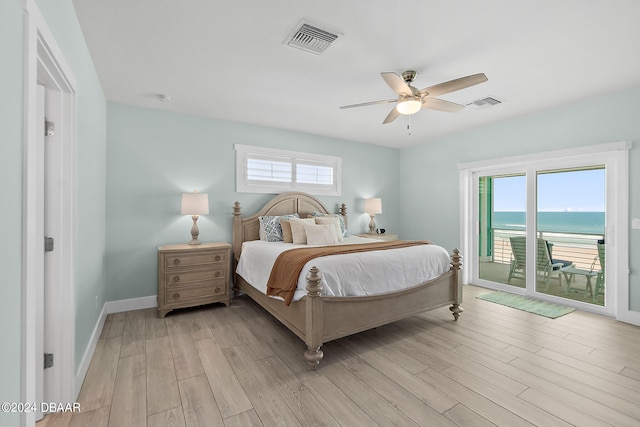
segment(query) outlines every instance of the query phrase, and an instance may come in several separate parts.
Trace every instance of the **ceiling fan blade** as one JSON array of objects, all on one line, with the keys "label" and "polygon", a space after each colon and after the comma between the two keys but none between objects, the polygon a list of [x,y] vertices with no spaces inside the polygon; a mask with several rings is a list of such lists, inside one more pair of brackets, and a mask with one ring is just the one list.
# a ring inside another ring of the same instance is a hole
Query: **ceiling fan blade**
[{"label": "ceiling fan blade", "polygon": [[385,119],[384,118],[383,124],[387,124],[393,122],[400,114],[395,107],[390,111],[390,112]]},{"label": "ceiling fan blade", "polygon": [[405,95],[410,96],[414,94],[411,89],[404,80],[404,79],[397,74],[392,72],[382,72],[381,75],[385,81],[391,88],[395,92],[399,95]]},{"label": "ceiling fan blade", "polygon": [[484,72],[472,75],[441,83],[418,91],[420,95],[437,96],[460,90],[468,87],[482,83],[488,80]]},{"label": "ceiling fan blade", "polygon": [[447,112],[456,112],[464,109],[464,106],[459,104],[448,101],[443,100],[436,98],[426,97],[428,98],[423,99],[422,106],[429,109]]},{"label": "ceiling fan blade", "polygon": [[396,102],[397,102],[397,99],[390,99],[388,100],[384,100],[374,101],[356,104],[341,106],[338,108],[342,109],[359,107],[372,105],[389,103]]}]

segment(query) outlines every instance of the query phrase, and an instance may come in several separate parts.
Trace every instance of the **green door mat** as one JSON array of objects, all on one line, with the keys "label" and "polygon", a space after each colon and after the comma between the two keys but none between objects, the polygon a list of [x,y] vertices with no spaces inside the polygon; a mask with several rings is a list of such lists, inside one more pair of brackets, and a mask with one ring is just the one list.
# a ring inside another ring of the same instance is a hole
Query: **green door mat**
[{"label": "green door mat", "polygon": [[477,296],[477,298],[525,311],[550,318],[557,318],[572,312],[576,309],[555,304],[532,299],[519,295],[498,291],[485,294]]}]

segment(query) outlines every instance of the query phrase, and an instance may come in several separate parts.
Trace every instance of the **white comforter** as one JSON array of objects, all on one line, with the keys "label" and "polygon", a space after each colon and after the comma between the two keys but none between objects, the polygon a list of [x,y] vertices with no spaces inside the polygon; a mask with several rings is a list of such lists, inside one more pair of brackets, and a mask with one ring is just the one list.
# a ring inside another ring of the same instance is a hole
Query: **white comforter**
[{"label": "white comforter", "polygon": [[[446,250],[439,246],[431,244],[411,247],[326,256],[314,259],[307,263],[300,273],[297,289],[293,301],[301,299],[306,293],[306,281],[305,277],[312,266],[316,266],[323,275],[323,288],[322,295],[331,296],[359,296],[379,294],[414,286],[445,273],[450,267],[450,257]],[[262,292],[266,293],[267,282],[274,262],[281,252],[298,247],[308,247],[308,245],[297,245],[289,243],[256,240],[243,243],[242,252],[236,271],[240,275],[250,284]],[[340,244],[370,243],[374,240],[349,235]]]}]

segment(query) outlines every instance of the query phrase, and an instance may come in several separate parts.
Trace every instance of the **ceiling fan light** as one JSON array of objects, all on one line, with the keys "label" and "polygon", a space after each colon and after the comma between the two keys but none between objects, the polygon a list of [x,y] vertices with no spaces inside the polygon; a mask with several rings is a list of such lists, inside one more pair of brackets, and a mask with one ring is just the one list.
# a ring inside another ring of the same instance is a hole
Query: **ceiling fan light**
[{"label": "ceiling fan light", "polygon": [[418,112],[421,108],[422,104],[420,100],[415,98],[408,98],[398,102],[396,108],[399,113],[405,115],[410,115]]}]

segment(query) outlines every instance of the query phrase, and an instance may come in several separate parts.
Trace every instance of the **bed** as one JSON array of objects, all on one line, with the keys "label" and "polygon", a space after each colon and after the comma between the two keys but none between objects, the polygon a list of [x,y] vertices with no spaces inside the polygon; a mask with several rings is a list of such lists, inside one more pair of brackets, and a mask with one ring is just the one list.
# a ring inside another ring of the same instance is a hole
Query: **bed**
[{"label": "bed", "polygon": [[[304,292],[287,305],[283,299],[269,296],[261,289],[256,288],[236,270],[242,258],[243,243],[260,240],[260,217],[296,214],[302,219],[313,215],[333,215],[316,197],[300,192],[288,192],[276,196],[254,214],[242,217],[240,202],[235,202],[233,210],[233,241],[232,246],[234,262],[234,294],[245,293],[306,343],[307,348],[304,357],[310,368],[315,370],[323,357],[322,344],[327,342],[409,317],[420,312],[449,305],[455,321],[462,312],[462,287],[459,283],[458,272],[461,266],[461,257],[457,249],[450,255],[448,269],[438,276],[411,286],[378,294],[359,296],[323,296],[322,271],[314,265],[305,273],[306,283]],[[347,207],[343,204],[337,208],[345,224],[347,220]]]}]

